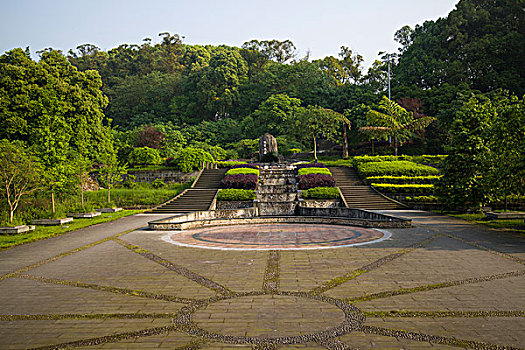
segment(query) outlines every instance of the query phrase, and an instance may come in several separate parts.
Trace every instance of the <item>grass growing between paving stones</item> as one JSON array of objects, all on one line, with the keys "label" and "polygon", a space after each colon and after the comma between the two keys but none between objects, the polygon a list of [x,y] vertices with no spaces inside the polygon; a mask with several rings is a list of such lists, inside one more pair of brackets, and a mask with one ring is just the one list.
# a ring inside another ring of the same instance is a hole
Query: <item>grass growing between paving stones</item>
[{"label": "grass growing between paving stones", "polygon": [[511,230],[525,235],[525,223],[522,219],[510,220],[491,220],[487,219],[483,213],[469,214],[464,214],[444,213],[447,215],[458,218],[468,221],[473,222],[497,229]]},{"label": "grass growing between paving stones", "polygon": [[14,246],[32,242],[60,235],[68,232],[73,231],[93,225],[116,220],[120,218],[143,212],[139,210],[124,210],[116,213],[103,213],[101,216],[89,219],[77,219],[67,225],[57,226],[37,226],[35,230],[31,232],[15,235],[0,235],[0,250],[4,250]]}]

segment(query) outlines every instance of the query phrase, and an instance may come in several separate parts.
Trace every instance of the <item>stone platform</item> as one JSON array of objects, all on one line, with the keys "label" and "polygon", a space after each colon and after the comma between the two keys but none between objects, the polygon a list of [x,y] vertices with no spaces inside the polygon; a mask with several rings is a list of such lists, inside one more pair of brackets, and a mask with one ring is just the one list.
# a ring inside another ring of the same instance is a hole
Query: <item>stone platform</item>
[{"label": "stone platform", "polygon": [[219,227],[191,230],[168,234],[163,239],[167,242],[182,246],[226,250],[284,250],[321,249],[361,245],[380,241],[390,237],[390,233],[373,229],[332,225],[267,224],[260,225],[247,225]]}]

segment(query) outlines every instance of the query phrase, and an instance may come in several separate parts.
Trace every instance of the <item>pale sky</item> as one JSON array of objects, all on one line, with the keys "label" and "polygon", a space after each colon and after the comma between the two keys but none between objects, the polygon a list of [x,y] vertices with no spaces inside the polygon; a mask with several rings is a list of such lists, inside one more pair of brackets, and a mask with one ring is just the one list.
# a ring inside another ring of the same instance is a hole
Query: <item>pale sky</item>
[{"label": "pale sky", "polygon": [[157,0],[140,1],[136,0],[0,0],[0,54],[15,47],[30,47],[32,52],[48,47],[67,51],[81,44],[90,43],[107,50],[124,43],[141,43],[143,38],[150,37],[155,42],[159,41],[158,33],[167,32],[184,36],[184,43],[240,46],[245,42],[253,39],[264,40],[274,39],[283,40],[290,39],[295,45],[301,58],[309,49],[312,60],[330,55],[337,56],[340,46],[347,46],[365,58],[365,66],[369,66],[377,56],[378,51],[396,52],[397,46],[393,38],[395,31],[405,25],[411,26],[446,16],[455,6],[459,0],[268,0],[261,1],[243,0]]}]

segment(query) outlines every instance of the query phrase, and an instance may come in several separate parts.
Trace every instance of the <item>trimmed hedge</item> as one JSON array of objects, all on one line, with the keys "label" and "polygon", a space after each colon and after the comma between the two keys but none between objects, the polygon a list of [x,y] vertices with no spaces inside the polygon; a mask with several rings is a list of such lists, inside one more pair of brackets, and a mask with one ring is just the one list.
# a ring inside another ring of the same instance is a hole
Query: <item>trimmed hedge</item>
[{"label": "trimmed hedge", "polygon": [[391,176],[419,176],[436,175],[440,172],[435,168],[407,161],[386,161],[382,162],[369,162],[361,163],[358,167],[358,171],[361,177],[384,176],[386,175]]},{"label": "trimmed hedge", "polygon": [[354,166],[354,162],[353,159],[337,159],[339,160],[324,161],[324,163],[326,166],[337,167],[352,167]]},{"label": "trimmed hedge", "polygon": [[190,172],[194,170],[201,169],[203,162],[208,162],[213,163],[214,161],[213,157],[207,152],[201,149],[187,147],[180,151],[174,158],[172,162],[179,169],[183,172]]},{"label": "trimmed hedge", "polygon": [[331,175],[319,174],[311,174],[307,175],[303,175],[299,176],[299,181],[298,188],[301,190],[305,190],[316,187],[335,187],[335,179]]},{"label": "trimmed hedge", "polygon": [[298,170],[298,175],[318,174],[332,175],[332,174],[328,168],[310,167],[312,168],[303,168]]},{"label": "trimmed hedge", "polygon": [[435,196],[418,196],[414,197],[407,197],[403,200],[410,202],[414,202],[431,203],[436,203],[438,202],[438,198]]},{"label": "trimmed hedge", "polygon": [[242,164],[236,164],[231,166],[230,169],[244,168],[259,169],[259,165],[253,164],[248,164],[244,163]]},{"label": "trimmed hedge", "polygon": [[367,177],[366,179],[369,183],[400,184],[434,184],[443,176],[433,175],[427,176],[377,176]]},{"label": "trimmed hedge", "polygon": [[258,176],[254,174],[239,174],[237,175],[230,175],[226,176],[221,180],[220,184],[220,188],[232,189],[230,188],[238,189],[255,190],[257,186]]},{"label": "trimmed hedge", "polygon": [[372,183],[372,186],[381,192],[394,194],[401,193],[427,194],[432,194],[434,190],[434,185],[430,184],[384,184]]},{"label": "trimmed hedge", "polygon": [[247,162],[243,161],[217,161],[216,164],[218,168],[231,168],[237,165],[243,165],[243,166],[247,165]]},{"label": "trimmed hedge", "polygon": [[296,166],[297,169],[310,168],[326,168],[325,164],[321,163],[304,163]]},{"label": "trimmed hedge", "polygon": [[222,189],[218,191],[217,200],[220,201],[245,201],[254,200],[256,197],[255,192],[252,190],[238,189]]},{"label": "trimmed hedge", "polygon": [[337,187],[316,187],[304,191],[301,196],[305,199],[337,199],[340,197],[339,190]]},{"label": "trimmed hedge", "polygon": [[411,161],[413,157],[409,156],[404,156],[406,155],[398,156],[389,155],[385,156],[355,156],[353,159],[354,165],[357,166],[360,164],[364,163],[375,162],[382,162],[401,161],[405,160],[407,161]]},{"label": "trimmed hedge", "polygon": [[228,170],[225,175],[227,176],[229,175],[248,174],[254,174],[258,176],[260,174],[258,169],[248,168],[243,167],[241,168],[236,168]]}]

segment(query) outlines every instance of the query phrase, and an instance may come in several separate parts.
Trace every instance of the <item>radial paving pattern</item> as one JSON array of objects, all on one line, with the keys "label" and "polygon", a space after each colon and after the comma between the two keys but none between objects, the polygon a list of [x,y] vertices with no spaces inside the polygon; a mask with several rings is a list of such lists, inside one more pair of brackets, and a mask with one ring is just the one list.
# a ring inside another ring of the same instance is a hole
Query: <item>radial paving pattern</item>
[{"label": "radial paving pattern", "polygon": [[[103,225],[57,238],[0,252],[0,262],[6,274],[0,276],[0,349],[59,349],[63,348],[102,349],[136,349],[159,348],[182,349],[290,349],[302,347],[322,349],[415,349],[434,348],[508,349],[525,348],[525,240],[518,236],[486,229],[455,219],[418,212],[404,212],[416,226],[410,229],[392,229],[390,238],[365,245],[334,249],[282,250],[274,249],[278,241],[290,248],[319,244],[323,248],[330,241],[358,239],[363,236],[383,235],[380,231],[320,225],[307,227],[294,225],[252,226],[240,229],[216,228],[193,231],[185,237],[201,244],[245,245],[247,240],[251,245],[263,244],[267,250],[215,250],[169,244],[163,239],[165,233],[141,230],[129,231],[130,225],[143,226],[150,218],[137,217],[111,225]],[[294,239],[276,240],[286,234]]]},{"label": "radial paving pattern", "polygon": [[378,230],[356,227],[324,225],[275,224],[271,225],[266,224],[262,225],[246,225],[219,227],[191,230],[169,234],[163,238],[170,243],[192,247],[245,250],[294,249],[312,249],[342,247],[365,244],[379,241],[390,236],[389,232],[382,232]]}]

